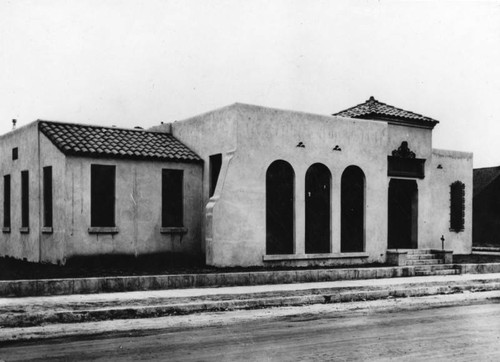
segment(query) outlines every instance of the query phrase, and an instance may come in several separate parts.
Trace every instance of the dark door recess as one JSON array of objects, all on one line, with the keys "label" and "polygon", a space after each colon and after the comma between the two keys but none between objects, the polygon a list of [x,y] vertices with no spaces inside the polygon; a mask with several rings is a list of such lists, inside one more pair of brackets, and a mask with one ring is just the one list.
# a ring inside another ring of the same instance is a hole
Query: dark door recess
[{"label": "dark door recess", "polygon": [[294,171],[291,165],[285,161],[279,160],[272,163],[267,170],[266,179],[266,254],[292,254],[294,250]]},{"label": "dark door recess", "polygon": [[341,180],[341,252],[363,252],[365,235],[364,224],[365,202],[365,177],[363,172],[359,167],[353,166],[349,166],[343,173]]},{"label": "dark door recess", "polygon": [[391,179],[389,185],[388,210],[388,249],[412,249],[417,248],[418,216],[418,190],[416,180],[411,180]]},{"label": "dark door recess", "polygon": [[330,194],[331,174],[329,170],[325,165],[317,163],[311,166],[306,173],[305,188],[305,221],[306,225],[305,234],[305,253],[329,253],[330,251]]}]

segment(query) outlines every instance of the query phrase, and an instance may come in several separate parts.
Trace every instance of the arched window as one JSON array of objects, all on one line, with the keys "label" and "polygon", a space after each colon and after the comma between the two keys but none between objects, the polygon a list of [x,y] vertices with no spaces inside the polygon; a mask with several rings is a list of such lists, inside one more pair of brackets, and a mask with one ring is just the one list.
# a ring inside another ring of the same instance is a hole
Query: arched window
[{"label": "arched window", "polygon": [[292,254],[294,243],[294,182],[295,174],[293,168],[288,162],[281,160],[276,160],[268,168],[266,175],[266,254]]},{"label": "arched window", "polygon": [[309,167],[306,173],[305,182],[305,253],[330,253],[330,215],[331,203],[330,199],[331,179],[331,174],[328,168],[324,164],[316,163]]},{"label": "arched window", "polygon": [[364,229],[365,215],[365,176],[362,170],[356,166],[349,166],[343,172],[341,180],[341,252],[364,252],[364,241],[365,233]]},{"label": "arched window", "polygon": [[456,181],[450,185],[450,230],[452,231],[459,232],[464,230],[465,199],[465,186],[461,181]]}]

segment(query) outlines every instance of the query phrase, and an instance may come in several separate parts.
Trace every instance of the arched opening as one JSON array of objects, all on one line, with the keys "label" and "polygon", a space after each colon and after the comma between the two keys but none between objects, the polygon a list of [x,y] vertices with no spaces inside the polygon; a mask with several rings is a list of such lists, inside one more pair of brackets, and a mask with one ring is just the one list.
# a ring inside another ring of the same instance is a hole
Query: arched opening
[{"label": "arched opening", "polygon": [[293,254],[294,238],[294,182],[295,174],[293,168],[288,162],[281,160],[276,160],[268,168],[266,175],[266,254]]},{"label": "arched opening", "polygon": [[328,168],[324,164],[316,163],[309,167],[306,173],[305,182],[305,253],[330,253],[330,222],[331,218],[330,214],[331,204],[330,198],[331,180],[331,174]]},{"label": "arched opening", "polygon": [[365,226],[365,176],[362,170],[356,166],[349,166],[343,172],[341,180],[341,252],[364,252]]}]

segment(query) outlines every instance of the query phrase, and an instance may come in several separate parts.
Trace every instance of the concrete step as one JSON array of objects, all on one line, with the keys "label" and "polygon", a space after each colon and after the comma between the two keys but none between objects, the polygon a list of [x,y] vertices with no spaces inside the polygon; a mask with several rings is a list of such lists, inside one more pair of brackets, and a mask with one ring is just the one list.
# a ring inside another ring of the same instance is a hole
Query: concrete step
[{"label": "concrete step", "polygon": [[442,270],[459,269],[452,264],[437,264],[435,265],[429,265],[415,266],[414,270],[416,271],[414,272],[421,271],[437,271]]},{"label": "concrete step", "polygon": [[424,254],[432,254],[432,249],[407,249],[407,255]]},{"label": "concrete step", "polygon": [[438,257],[434,254],[408,254],[407,256],[407,260],[413,260],[430,259],[438,259]]},{"label": "concrete step", "polygon": [[427,260],[407,260],[406,265],[408,266],[423,265],[427,265],[442,264],[445,262],[441,259],[429,259]]},{"label": "concrete step", "polygon": [[415,275],[418,276],[422,276],[441,275],[458,275],[460,274],[460,270],[456,269],[444,269],[442,270],[423,270],[415,271]]},{"label": "concrete step", "polygon": [[450,269],[446,270],[438,270],[434,271],[434,275],[459,275],[461,274],[460,270],[456,269]]}]

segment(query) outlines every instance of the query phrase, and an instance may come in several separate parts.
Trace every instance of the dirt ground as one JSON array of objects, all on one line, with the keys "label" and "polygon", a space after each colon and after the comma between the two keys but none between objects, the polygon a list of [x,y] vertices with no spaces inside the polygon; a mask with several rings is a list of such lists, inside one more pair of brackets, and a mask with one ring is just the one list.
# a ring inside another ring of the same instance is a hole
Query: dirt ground
[{"label": "dirt ground", "polygon": [[[0,280],[41,279],[84,277],[120,276],[148,275],[228,272],[240,272],[274,270],[286,270],[291,268],[265,268],[261,267],[247,268],[216,268],[207,266],[199,261],[193,261],[188,258],[162,254],[164,255],[152,255],[136,258],[132,256],[81,258],[70,260],[63,266],[35,263],[9,258],[0,258]],[[454,255],[454,263],[485,263],[500,262],[500,255],[474,255]],[[355,267],[383,267],[388,265],[372,263]],[[344,265],[337,268],[346,268]]]},{"label": "dirt ground", "polygon": [[[203,273],[239,272],[278,270],[287,270],[291,268],[279,267],[268,268],[260,267],[245,268],[241,267],[227,268],[218,268],[207,266],[202,262],[177,255],[159,254],[136,257],[132,256],[111,256],[76,258],[68,261],[64,266],[60,265],[44,264],[30,262],[9,258],[0,257],[0,280],[45,279],[84,277],[126,276],[143,275],[153,275]],[[387,266],[380,263],[373,263],[356,266],[358,268]],[[316,269],[319,267],[305,267],[293,269]],[[333,267],[324,267],[330,269]]]},{"label": "dirt ground", "polygon": [[118,276],[131,275],[144,275],[188,273],[206,273],[212,271],[213,268],[204,266],[201,262],[189,260],[181,256],[176,258],[172,255],[166,254],[156,254],[136,258],[132,256],[123,255],[119,256],[83,257],[75,258],[67,261],[66,265],[61,265],[45,264],[29,262],[12,258],[0,257],[0,280],[42,279],[85,277]]}]

